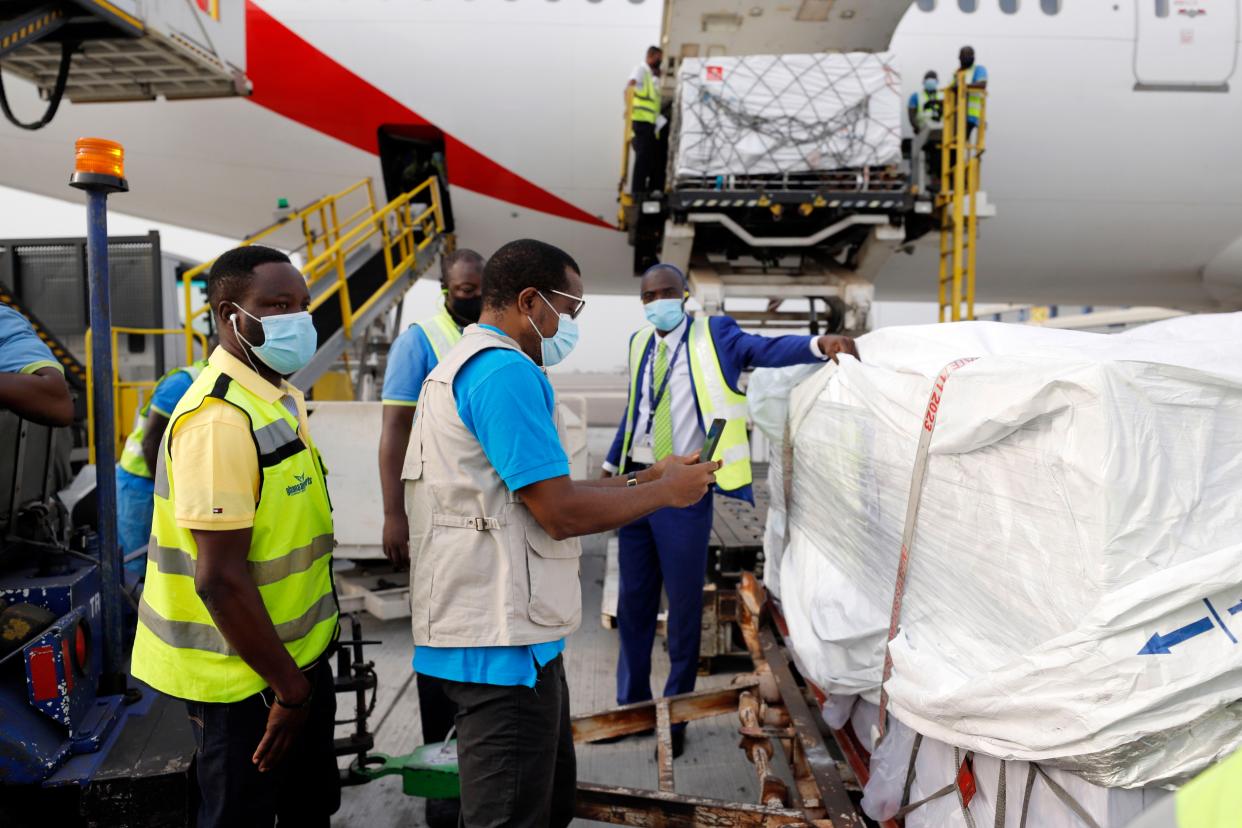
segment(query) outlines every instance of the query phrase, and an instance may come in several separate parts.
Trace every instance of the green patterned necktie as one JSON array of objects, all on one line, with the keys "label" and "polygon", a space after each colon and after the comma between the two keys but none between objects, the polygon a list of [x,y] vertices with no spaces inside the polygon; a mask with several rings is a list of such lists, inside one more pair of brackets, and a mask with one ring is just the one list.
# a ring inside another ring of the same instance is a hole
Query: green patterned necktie
[{"label": "green patterned necktie", "polygon": [[654,387],[658,392],[663,389],[660,399],[655,409],[653,428],[653,452],[656,462],[673,453],[671,406],[671,392],[664,384],[668,371],[668,349],[665,341],[661,339],[658,344],[653,370]]}]

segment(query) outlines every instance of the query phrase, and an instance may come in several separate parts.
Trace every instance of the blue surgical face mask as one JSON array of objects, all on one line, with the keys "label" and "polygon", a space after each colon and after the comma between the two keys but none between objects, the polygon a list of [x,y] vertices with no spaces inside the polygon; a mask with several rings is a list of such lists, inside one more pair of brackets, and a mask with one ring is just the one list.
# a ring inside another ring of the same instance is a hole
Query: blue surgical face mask
[{"label": "blue surgical face mask", "polygon": [[239,340],[247,345],[252,354],[282,376],[292,375],[306,365],[314,355],[317,345],[317,335],[310,313],[306,311],[257,317],[237,305],[238,309],[251,318],[261,323],[264,335],[264,343],[256,347],[239,334],[235,316],[231,320],[233,329]]},{"label": "blue surgical face mask", "polygon": [[924,87],[927,92],[932,93],[937,90],[937,80],[928,78],[924,80]]},{"label": "blue surgical face mask", "polygon": [[644,313],[648,321],[660,331],[671,331],[679,325],[686,316],[682,299],[667,298],[654,300],[644,305]]},{"label": "blue surgical face mask", "polygon": [[[576,345],[579,337],[579,330],[576,322],[569,314],[559,313],[558,318],[558,329],[552,337],[545,337],[528,314],[527,319],[541,339],[541,355],[543,367],[552,367],[563,361],[572,351]],[[555,307],[540,293],[540,298],[556,313]]]}]

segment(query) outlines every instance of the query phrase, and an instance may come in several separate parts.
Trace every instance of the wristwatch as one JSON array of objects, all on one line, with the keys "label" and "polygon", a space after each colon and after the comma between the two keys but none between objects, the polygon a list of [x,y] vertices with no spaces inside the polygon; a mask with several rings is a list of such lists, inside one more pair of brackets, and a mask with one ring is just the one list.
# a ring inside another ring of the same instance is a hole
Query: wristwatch
[{"label": "wristwatch", "polygon": [[637,478],[638,471],[630,471],[626,476],[626,487],[632,487],[637,486],[639,482]]}]

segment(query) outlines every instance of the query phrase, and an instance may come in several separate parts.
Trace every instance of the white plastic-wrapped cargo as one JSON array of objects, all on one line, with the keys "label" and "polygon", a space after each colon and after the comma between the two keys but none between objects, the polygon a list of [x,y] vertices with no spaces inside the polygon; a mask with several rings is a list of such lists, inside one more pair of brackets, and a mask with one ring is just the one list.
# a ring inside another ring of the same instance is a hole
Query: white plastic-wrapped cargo
[{"label": "white plastic-wrapped cargo", "polygon": [[935,378],[945,364],[962,357],[979,357],[951,375],[940,394],[898,633],[892,647],[895,671],[887,686],[894,717],[934,741],[991,756],[1063,768],[1100,787],[1136,787],[1184,779],[1242,743],[1242,537],[1242,313],[1171,320],[1113,336],[984,323],[885,329],[859,339],[861,359],[825,368],[797,387],[789,404],[795,467],[788,544],[780,559],[780,593],[795,649],[808,676],[828,692],[876,702],[914,457]]},{"label": "white plastic-wrapped cargo", "polygon": [[765,55],[686,58],[679,67],[673,167],[676,177],[752,176],[837,170],[890,164],[900,159],[902,105],[899,78],[890,53],[822,53],[803,55]]}]

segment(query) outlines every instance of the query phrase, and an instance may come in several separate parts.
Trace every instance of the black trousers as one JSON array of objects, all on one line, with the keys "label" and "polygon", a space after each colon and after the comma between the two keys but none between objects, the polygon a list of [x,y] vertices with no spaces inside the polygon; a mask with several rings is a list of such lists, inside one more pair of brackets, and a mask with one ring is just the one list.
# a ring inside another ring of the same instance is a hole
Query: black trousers
[{"label": "black trousers", "polygon": [[658,143],[655,133],[655,125],[647,122],[632,122],[633,135],[631,144],[635,153],[631,182],[631,194],[637,199],[657,188],[658,181]]},{"label": "black trousers", "polygon": [[535,687],[487,685],[440,680],[446,694],[457,706],[457,737],[461,793],[461,827],[467,828],[562,828],[572,821],[575,807],[576,763],[569,709],[569,696],[562,657],[558,656],[540,669]]},{"label": "black trousers", "polygon": [[326,655],[306,672],[314,688],[307,721],[293,746],[278,767],[261,774],[251,759],[264,734],[269,710],[260,693],[234,703],[186,702],[196,746],[195,765],[200,798],[196,828],[270,828],[275,825],[303,828],[327,828],[340,802],[339,777],[333,746],[336,703],[332,673]]}]

